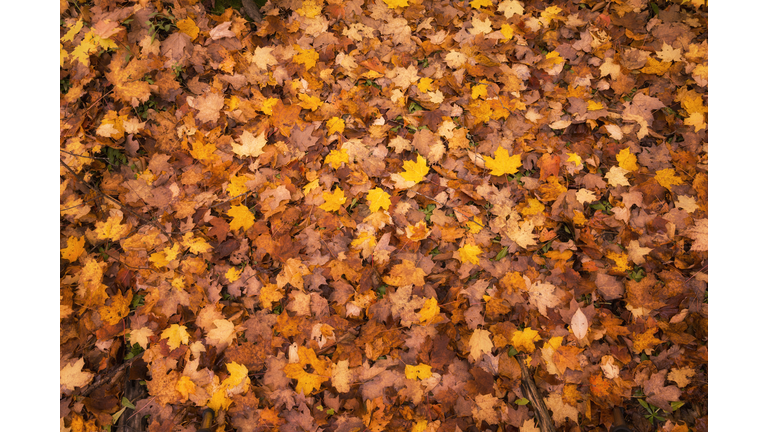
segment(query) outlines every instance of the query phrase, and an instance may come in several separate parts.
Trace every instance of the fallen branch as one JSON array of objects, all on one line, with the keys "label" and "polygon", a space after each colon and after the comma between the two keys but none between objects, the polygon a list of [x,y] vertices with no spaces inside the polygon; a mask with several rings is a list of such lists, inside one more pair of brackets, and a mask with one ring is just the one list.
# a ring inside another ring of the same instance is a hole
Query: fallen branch
[{"label": "fallen branch", "polygon": [[557,432],[550,416],[548,408],[545,403],[524,361],[522,357],[517,357],[518,362],[520,365],[522,373],[522,389],[526,398],[529,399],[534,410],[535,415],[538,421],[538,427],[543,432]]}]

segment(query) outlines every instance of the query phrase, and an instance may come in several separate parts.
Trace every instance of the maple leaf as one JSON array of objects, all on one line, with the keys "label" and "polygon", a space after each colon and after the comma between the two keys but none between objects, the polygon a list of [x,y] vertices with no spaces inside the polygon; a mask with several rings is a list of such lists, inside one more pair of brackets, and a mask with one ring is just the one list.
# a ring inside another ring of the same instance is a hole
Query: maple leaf
[{"label": "maple leaf", "polygon": [[541,340],[541,338],[537,330],[533,330],[527,327],[520,331],[515,331],[512,336],[511,340],[515,349],[521,352],[525,352],[532,353],[535,349],[534,342]]},{"label": "maple leaf", "polygon": [[576,408],[563,402],[562,394],[550,393],[544,400],[545,403],[550,410],[552,410],[552,419],[558,427],[562,426],[567,418],[571,418],[574,422],[578,421],[579,412]]},{"label": "maple leaf", "polygon": [[331,382],[334,387],[340,393],[345,393],[350,391],[350,384],[352,377],[349,368],[349,360],[341,360],[332,365],[332,373]]},{"label": "maple leaf", "polygon": [[189,18],[185,18],[180,20],[175,23],[176,27],[183,33],[188,35],[194,41],[197,37],[199,33],[200,29],[193,20]]},{"label": "maple leaf", "polygon": [[392,267],[388,275],[383,277],[382,280],[387,284],[398,287],[402,287],[409,285],[423,286],[425,282],[424,278],[427,274],[420,268],[415,266],[413,262],[409,260],[404,260],[400,263]]},{"label": "maple leaf", "polygon": [[490,175],[502,176],[506,174],[515,175],[522,164],[520,155],[514,155],[510,157],[508,151],[502,147],[498,147],[494,154],[494,158],[483,156],[487,168],[491,169]]},{"label": "maple leaf", "polygon": [[395,9],[399,7],[407,7],[408,5],[408,0],[383,0],[386,5],[391,9]]},{"label": "maple leaf", "polygon": [[390,197],[385,191],[378,187],[369,191],[366,197],[369,204],[369,208],[372,213],[377,211],[380,209],[388,210],[391,204]]},{"label": "maple leaf", "polygon": [[324,163],[330,164],[332,168],[337,169],[341,167],[342,163],[349,164],[349,156],[346,149],[339,150],[333,150],[325,157]]},{"label": "maple leaf", "polygon": [[687,229],[685,232],[694,242],[692,246],[691,245],[691,250],[698,251],[708,251],[708,219],[700,219],[695,222],[695,225]]},{"label": "maple leaf", "polygon": [[466,244],[457,250],[460,260],[463,263],[479,264],[480,260],[478,256],[483,251],[479,246],[472,244]]},{"label": "maple leaf", "polygon": [[328,212],[338,211],[341,207],[347,200],[344,194],[344,191],[337,186],[333,192],[334,193],[323,192],[323,196],[324,202],[319,208]]},{"label": "maple leaf", "polygon": [[161,339],[168,339],[168,345],[171,350],[178,348],[181,344],[185,344],[185,345],[189,343],[189,336],[184,325],[172,324],[161,333]]},{"label": "maple leaf", "polygon": [[74,362],[66,365],[60,370],[60,381],[61,389],[71,391],[78,387],[82,388],[83,387],[92,381],[94,374],[90,372],[82,371],[84,364],[84,359],[81,358]]},{"label": "maple leaf", "polygon": [[635,171],[639,169],[637,162],[637,157],[631,153],[629,148],[624,148],[626,149],[622,149],[616,157],[620,167],[628,171]]},{"label": "maple leaf", "polygon": [[419,312],[419,322],[427,324],[431,322],[438,315],[440,311],[438,304],[437,299],[433,298],[428,298],[424,303],[424,304]]},{"label": "maple leaf", "polygon": [[71,262],[75,262],[84,251],[85,237],[83,236],[79,237],[70,236],[67,241],[67,247],[60,250],[62,259],[66,259]]},{"label": "maple leaf", "polygon": [[404,172],[399,173],[404,180],[416,183],[420,183],[429,171],[429,167],[426,165],[426,161],[420,154],[417,158],[416,162],[408,160],[403,163]]},{"label": "maple leaf", "polygon": [[292,61],[296,63],[305,65],[306,69],[308,70],[315,66],[316,63],[319,58],[319,54],[313,49],[305,50],[298,46],[299,45],[294,45],[294,49],[298,52],[293,57]]},{"label": "maple leaf", "polygon": [[560,300],[557,294],[558,291],[555,286],[547,282],[536,281],[536,282],[528,287],[529,297],[529,301],[538,308],[538,312],[547,317],[547,308],[555,308],[560,304]]},{"label": "maple leaf", "polygon": [[610,185],[615,187],[620,186],[631,186],[626,178],[626,175],[629,171],[621,167],[614,166],[606,173],[605,177]]},{"label": "maple leaf", "polygon": [[197,387],[193,381],[187,376],[183,376],[177,381],[175,389],[182,395],[182,401],[186,402],[189,398],[189,395],[195,393]]},{"label": "maple leaf", "polygon": [[226,214],[234,219],[230,223],[230,228],[233,232],[242,227],[245,232],[255,224],[255,216],[245,205],[233,205]]},{"label": "maple leaf", "polygon": [[660,185],[666,188],[671,190],[671,186],[684,184],[683,183],[682,179],[675,175],[675,170],[671,168],[656,171],[654,178]]},{"label": "maple leaf", "polygon": [[236,336],[238,330],[231,321],[224,319],[218,319],[213,321],[216,328],[209,331],[207,334],[206,342],[211,345],[216,346],[221,349],[225,348],[230,345],[231,345]]},{"label": "maple leaf", "polygon": [[326,125],[328,129],[328,136],[332,135],[336,133],[342,134],[345,129],[345,122],[342,118],[338,117],[332,117],[327,121]]},{"label": "maple leaf", "polygon": [[142,327],[142,328],[130,331],[129,338],[131,345],[138,343],[143,349],[147,349],[149,341],[150,336],[154,335],[154,333],[150,328],[146,327]]},{"label": "maple leaf", "polygon": [[232,149],[235,154],[242,158],[249,157],[257,157],[264,153],[263,149],[267,142],[265,136],[265,132],[262,132],[255,138],[252,133],[246,130],[241,134],[240,138],[241,144],[231,143]]},{"label": "maple leaf", "polygon": [[117,241],[126,235],[127,235],[131,227],[127,224],[122,224],[123,215],[122,211],[113,209],[114,210],[110,210],[110,216],[106,221],[102,222],[101,221],[96,223],[96,230],[97,238],[101,240],[107,239],[108,240]]},{"label": "maple leaf", "polygon": [[428,365],[421,363],[415,366],[411,365],[405,365],[405,378],[413,380],[423,380],[433,376],[431,371],[432,367]]}]

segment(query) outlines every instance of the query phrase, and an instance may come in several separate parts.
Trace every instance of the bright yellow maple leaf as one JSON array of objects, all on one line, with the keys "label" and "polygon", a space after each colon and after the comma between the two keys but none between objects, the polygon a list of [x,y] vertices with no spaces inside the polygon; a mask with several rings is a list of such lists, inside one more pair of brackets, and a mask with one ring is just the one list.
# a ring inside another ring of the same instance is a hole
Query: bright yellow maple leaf
[{"label": "bright yellow maple leaf", "polygon": [[587,104],[588,106],[588,111],[596,111],[604,109],[604,106],[599,102],[595,102],[591,100],[589,100]]},{"label": "bright yellow maple leaf", "polygon": [[694,126],[696,133],[697,131],[708,128],[703,114],[698,112],[694,112],[689,117],[684,119],[684,124],[690,126]]},{"label": "bright yellow maple leaf", "polygon": [[385,4],[387,4],[388,8],[393,9],[397,8],[398,7],[407,7],[408,5],[408,0],[383,0]]},{"label": "bright yellow maple leaf", "polygon": [[525,216],[535,215],[544,211],[545,207],[541,202],[534,198],[529,198],[527,201],[527,206],[522,209],[520,213]]},{"label": "bright yellow maple leaf", "polygon": [[212,246],[205,241],[205,239],[199,237],[195,237],[192,232],[188,232],[183,236],[182,244],[185,248],[189,249],[190,253],[197,255],[201,253],[205,253],[211,250]]},{"label": "bright yellow maple leaf", "polygon": [[216,145],[211,143],[207,144],[199,140],[195,139],[192,143],[192,148],[190,151],[190,155],[196,159],[202,162],[214,162],[218,158],[214,154],[217,149]]},{"label": "bright yellow maple leaf", "polygon": [[133,295],[124,295],[119,290],[116,295],[111,296],[111,301],[110,305],[104,306],[99,309],[99,313],[103,322],[108,325],[114,325],[118,323],[130,313],[130,306]]},{"label": "bright yellow maple leaf", "polygon": [[231,207],[227,214],[234,219],[230,223],[230,228],[233,232],[242,227],[245,232],[255,224],[255,215],[244,205],[236,205]]},{"label": "bright yellow maple leaf", "polygon": [[368,191],[366,198],[369,204],[369,208],[372,213],[377,211],[380,209],[388,210],[391,204],[390,195],[380,188],[377,187]]},{"label": "bright yellow maple leaf", "polygon": [[231,375],[220,384],[227,389],[229,394],[235,394],[247,387],[251,383],[248,374],[249,372],[246,366],[235,362],[226,363],[227,371]]},{"label": "bright yellow maple leaf", "polygon": [[200,30],[199,28],[193,20],[189,18],[185,18],[176,22],[177,28],[183,33],[189,36],[194,41],[198,35]]},{"label": "bright yellow maple leaf", "polygon": [[330,212],[338,211],[347,199],[345,196],[344,191],[337,186],[333,192],[334,193],[323,192],[323,199],[326,201],[321,205],[319,207],[324,210]]},{"label": "bright yellow maple leaf", "polygon": [[329,136],[335,133],[343,133],[345,129],[345,122],[342,118],[338,117],[332,117],[327,121],[326,125],[328,128],[328,134]]},{"label": "bright yellow maple leaf", "polygon": [[243,271],[243,269],[239,269],[235,267],[231,267],[226,273],[225,276],[229,282],[234,282],[238,280],[240,276]]},{"label": "bright yellow maple leaf", "polygon": [[315,66],[319,57],[319,53],[313,49],[304,50],[299,45],[294,45],[294,49],[298,52],[293,57],[292,62],[305,65],[307,70],[308,70]]},{"label": "bright yellow maple leaf", "polygon": [[94,30],[90,30],[78,46],[71,53],[74,59],[79,61],[83,65],[88,66],[90,65],[89,56],[98,52],[101,50],[116,49],[118,48],[117,44],[109,38],[102,38],[95,34]]},{"label": "bright yellow maple leaf", "polygon": [[521,331],[515,331],[512,336],[512,342],[514,347],[517,351],[522,352],[532,353],[535,349],[534,342],[541,340],[538,331],[534,330],[530,328],[526,327]]},{"label": "bright yellow maple leaf", "polygon": [[273,107],[276,106],[279,100],[277,98],[271,97],[266,99],[262,102],[262,104],[260,110],[266,114],[270,116],[273,114]]},{"label": "bright yellow maple leaf", "polygon": [[326,157],[324,161],[325,164],[329,164],[333,169],[337,169],[341,167],[342,163],[349,164],[349,156],[346,149],[342,148],[341,150],[332,150]]},{"label": "bright yellow maple leaf", "polygon": [[322,383],[330,379],[330,377],[322,376],[318,374],[305,372],[303,364],[298,363],[289,363],[282,369],[288,378],[297,380],[296,391],[302,393],[306,396],[308,396],[314,391],[320,389]]},{"label": "bright yellow maple leaf", "polygon": [[184,325],[172,324],[166,329],[161,333],[161,339],[168,339],[168,345],[171,350],[174,350],[180,347],[181,344],[187,345],[189,341],[189,335]]},{"label": "bright yellow maple leaf", "polygon": [[467,220],[465,224],[471,234],[476,234],[480,232],[484,227],[482,220],[478,216],[474,216],[472,220]]},{"label": "bright yellow maple leaf", "polygon": [[309,194],[310,192],[318,187],[319,187],[319,179],[314,179],[303,187],[302,189],[305,195]]},{"label": "bright yellow maple leaf", "polygon": [[66,259],[71,262],[75,262],[84,251],[85,236],[77,237],[72,236],[67,239],[67,247],[60,250],[62,259]]},{"label": "bright yellow maple leaf", "polygon": [[162,267],[166,266],[171,262],[176,259],[180,251],[180,247],[179,243],[176,243],[172,246],[166,247],[161,251],[154,253],[149,257],[149,261],[156,265],[158,267]]},{"label": "bright yellow maple leaf", "polygon": [[68,31],[60,40],[63,42],[66,42],[73,41],[74,37],[79,33],[82,28],[84,23],[82,19],[79,19]]},{"label": "bright yellow maple leaf", "polygon": [[245,184],[250,178],[246,176],[242,175],[233,175],[230,180],[227,190],[228,194],[233,198],[246,193],[248,189]]},{"label": "bright yellow maple leaf", "polygon": [[423,380],[428,378],[432,376],[431,366],[426,364],[421,363],[415,366],[411,365],[405,365],[405,375],[407,379],[416,380]]},{"label": "bright yellow maple leaf", "polygon": [[263,309],[271,310],[273,303],[279,301],[283,298],[284,294],[284,290],[280,288],[274,283],[267,283],[261,288],[259,295],[260,304]]},{"label": "bright yellow maple leaf", "polygon": [[475,9],[480,9],[483,7],[489,7],[493,6],[493,2],[490,0],[471,0],[470,5]]},{"label": "bright yellow maple leaf", "polygon": [[465,244],[464,246],[458,249],[460,260],[463,263],[479,264],[479,259],[478,255],[483,251],[479,246],[472,244]]},{"label": "bright yellow maple leaf", "polygon": [[566,162],[572,162],[575,164],[574,165],[578,166],[582,164],[582,160],[580,156],[576,153],[566,153],[569,157]]},{"label": "bright yellow maple leaf", "polygon": [[614,261],[616,265],[613,268],[613,270],[621,272],[625,272],[631,269],[628,262],[629,259],[627,253],[619,253],[608,251],[605,254],[606,257]]},{"label": "bright yellow maple leaf", "polygon": [[472,99],[477,99],[479,98],[486,99],[488,95],[487,94],[487,85],[485,84],[480,84],[473,86],[471,89],[471,93]]},{"label": "bright yellow maple leaf", "polygon": [[419,312],[420,319],[419,320],[420,323],[430,323],[439,313],[440,309],[438,305],[437,299],[432,297],[427,299]]},{"label": "bright yellow maple leaf", "polygon": [[322,10],[323,2],[319,1],[305,0],[300,8],[296,10],[297,14],[304,17],[309,18],[314,18],[320,14]]},{"label": "bright yellow maple leaf", "polygon": [[563,19],[557,16],[563,10],[557,6],[550,6],[545,9],[541,14],[540,19],[543,24],[548,27],[551,21],[555,19]]},{"label": "bright yellow maple leaf", "polygon": [[118,241],[130,231],[130,225],[126,224],[121,224],[123,217],[123,213],[119,210],[111,210],[110,215],[106,221],[96,223],[95,229],[98,239],[103,240],[107,239],[114,241]]},{"label": "bright yellow maple leaf", "polygon": [[405,171],[400,173],[402,178],[407,181],[412,181],[416,183],[420,183],[429,171],[429,168],[426,164],[426,160],[420,155],[418,154],[416,162],[408,160],[403,163],[403,167]]},{"label": "bright yellow maple leaf", "polygon": [[233,401],[232,399],[227,396],[227,392],[225,387],[220,387],[207,402],[207,406],[217,412],[220,410],[227,410]]},{"label": "bright yellow maple leaf", "polygon": [[301,92],[298,97],[301,101],[299,104],[302,108],[307,109],[314,111],[321,107],[325,103],[315,96],[310,96]]},{"label": "bright yellow maple leaf", "polygon": [[514,155],[510,157],[507,149],[500,146],[496,150],[493,158],[487,156],[483,156],[487,168],[491,169],[490,175],[501,176],[507,174],[515,175],[522,164],[520,155]]},{"label": "bright yellow maple leaf", "polygon": [[187,401],[190,394],[194,394],[196,390],[196,386],[194,382],[187,376],[183,376],[176,382],[176,390],[182,394],[183,402]]},{"label": "bright yellow maple leaf", "polygon": [[430,78],[420,78],[420,79],[417,85],[418,89],[423,93],[433,90],[433,85],[432,87],[433,80]]},{"label": "bright yellow maple leaf", "polygon": [[637,164],[637,157],[633,154],[631,152],[629,148],[625,148],[618,153],[616,157],[620,167],[628,171],[635,171],[639,169],[639,167]]},{"label": "bright yellow maple leaf", "polygon": [[659,184],[664,187],[671,190],[671,186],[676,185],[680,185],[684,183],[681,178],[675,175],[675,170],[672,168],[657,170],[654,177]]}]

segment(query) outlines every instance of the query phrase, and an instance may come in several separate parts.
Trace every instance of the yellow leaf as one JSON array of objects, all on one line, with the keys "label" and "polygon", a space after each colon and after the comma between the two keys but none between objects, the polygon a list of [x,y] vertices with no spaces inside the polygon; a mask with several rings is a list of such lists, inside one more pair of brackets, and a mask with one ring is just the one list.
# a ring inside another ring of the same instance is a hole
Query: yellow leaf
[{"label": "yellow leaf", "polygon": [[599,102],[595,102],[591,100],[589,100],[587,106],[588,104],[588,111],[595,111],[604,109],[604,106]]},{"label": "yellow leaf", "polygon": [[333,150],[325,157],[324,163],[330,164],[332,168],[337,169],[341,167],[342,163],[349,163],[349,156],[346,149],[339,150]]},{"label": "yellow leaf", "polygon": [[179,244],[175,243],[173,246],[169,246],[161,251],[153,253],[149,258],[150,262],[159,267],[165,267],[179,255],[180,249]]},{"label": "yellow leaf", "polygon": [[523,331],[515,331],[512,336],[512,341],[513,345],[517,351],[522,352],[532,353],[535,349],[534,342],[541,340],[538,331],[534,330],[530,328],[524,328]]},{"label": "yellow leaf", "polygon": [[77,34],[79,33],[83,26],[83,20],[79,19],[68,31],[61,39],[62,42],[65,42],[72,41]]},{"label": "yellow leaf", "polygon": [[185,326],[177,324],[173,324],[170,326],[161,333],[161,339],[168,339],[168,345],[171,350],[177,349],[182,344],[188,344],[189,340],[189,335],[187,331]]},{"label": "yellow leaf", "polygon": [[483,223],[482,225],[482,220],[477,216],[473,216],[475,217],[471,220],[467,220],[466,225],[469,230],[470,234],[476,234],[480,232],[484,227]]},{"label": "yellow leaf", "polygon": [[114,325],[118,323],[130,313],[130,304],[132,300],[132,295],[124,295],[119,290],[118,293],[111,297],[111,304],[107,306],[104,306],[99,309],[99,313],[103,322],[108,325]]},{"label": "yellow leaf", "polygon": [[320,205],[319,207],[324,210],[330,212],[337,211],[342,207],[340,206],[346,202],[346,198],[342,189],[337,186],[333,193],[323,192],[324,204]]},{"label": "yellow leaf", "polygon": [[581,157],[576,153],[568,153],[566,154],[570,157],[567,160],[567,162],[572,162],[577,166],[581,165],[582,161]]},{"label": "yellow leaf", "polygon": [[437,299],[433,298],[427,298],[424,304],[419,312],[420,318],[419,322],[424,323],[430,323],[439,313],[440,309],[438,305]]},{"label": "yellow leaf", "polygon": [[423,380],[428,378],[432,376],[431,366],[421,363],[418,366],[408,365],[405,366],[405,375],[407,379],[415,380],[418,379]]},{"label": "yellow leaf", "polygon": [[316,110],[324,104],[318,97],[314,96],[310,96],[301,92],[297,97],[302,101],[298,104],[303,108],[308,109],[312,111]]},{"label": "yellow leaf", "polygon": [[277,104],[278,100],[279,99],[271,97],[269,98],[268,98],[263,101],[260,109],[266,114],[272,116],[273,112],[272,108]]},{"label": "yellow leaf", "polygon": [[336,132],[343,133],[345,129],[345,122],[342,118],[336,117],[332,117],[327,121],[328,133],[329,136]]},{"label": "yellow leaf", "polygon": [[230,223],[230,230],[235,231],[242,227],[245,232],[253,226],[255,222],[255,218],[252,212],[245,205],[236,205],[231,207],[227,214],[234,219]]},{"label": "yellow leaf", "polygon": [[302,393],[306,396],[310,395],[314,390],[319,390],[323,382],[327,381],[331,377],[327,377],[314,373],[309,373],[304,370],[302,364],[298,363],[289,363],[282,369],[288,378],[295,379],[297,380],[296,391]]},{"label": "yellow leaf", "polygon": [[123,217],[122,211],[116,210],[111,210],[108,219],[104,222],[96,222],[96,228],[97,238],[101,240],[108,239],[114,241],[120,240],[123,236],[127,235],[130,230],[130,226],[121,224]]},{"label": "yellow leaf", "polygon": [[410,161],[404,161],[403,167],[405,171],[400,174],[403,179],[407,181],[412,181],[417,183],[423,180],[424,176],[429,172],[429,168],[426,164],[426,160],[420,155],[419,155],[416,162]]},{"label": "yellow leaf", "polygon": [[261,288],[259,295],[260,304],[263,309],[271,310],[273,303],[279,301],[283,298],[284,293],[283,289],[279,288],[276,284],[271,283],[267,283]]},{"label": "yellow leaf", "polygon": [[310,182],[306,185],[302,189],[305,195],[309,194],[311,191],[318,187],[319,187],[319,179],[314,179],[314,180]]},{"label": "yellow leaf", "polygon": [[292,61],[296,63],[305,65],[307,70],[308,70],[315,66],[319,58],[319,54],[313,49],[305,50],[298,46],[299,45],[294,45],[294,47],[298,53],[294,55]]},{"label": "yellow leaf", "polygon": [[390,195],[385,192],[381,188],[377,187],[369,191],[366,197],[369,204],[369,208],[372,213],[377,211],[382,208],[385,210],[388,210],[391,204]]},{"label": "yellow leaf", "polygon": [[676,185],[680,185],[684,183],[681,178],[675,175],[675,171],[672,167],[667,169],[663,169],[656,172],[654,177],[659,184],[664,187],[671,190],[671,186]]},{"label": "yellow leaf", "polygon": [[480,98],[485,99],[487,98],[487,85],[483,84],[479,84],[472,87],[472,99],[476,99]]},{"label": "yellow leaf", "polygon": [[247,157],[257,157],[264,153],[263,149],[267,142],[264,131],[255,138],[252,133],[246,130],[240,136],[241,144],[233,142],[231,144],[234,153],[242,158]]},{"label": "yellow leaf", "polygon": [[684,119],[684,124],[690,126],[694,126],[696,132],[702,129],[707,129],[707,124],[702,113],[696,112],[690,115],[689,117]]},{"label": "yellow leaf", "polygon": [[527,206],[521,210],[521,214],[525,216],[534,215],[542,212],[545,208],[543,204],[534,198],[529,198]]},{"label": "yellow leaf", "polygon": [[479,264],[479,260],[478,256],[483,250],[478,246],[473,244],[465,244],[464,246],[458,249],[461,263],[466,263]]},{"label": "yellow leaf", "polygon": [[507,174],[515,175],[522,164],[520,155],[514,155],[510,157],[508,151],[504,148],[498,147],[494,154],[494,158],[483,156],[487,168],[491,169],[490,175],[500,176]]},{"label": "yellow leaf", "polygon": [[501,30],[500,30],[503,36],[505,41],[508,40],[512,39],[515,33],[513,27],[508,24],[502,24]]},{"label": "yellow leaf", "polygon": [[193,20],[189,18],[185,18],[176,22],[177,28],[183,33],[189,36],[194,41],[198,35],[200,30],[199,28]]},{"label": "yellow leaf", "polygon": [[319,2],[309,0],[305,0],[302,5],[302,7],[296,10],[299,15],[308,18],[314,18],[320,14],[322,10],[322,0]]},{"label": "yellow leaf", "polygon": [[143,349],[147,349],[149,342],[149,337],[153,336],[154,332],[149,328],[145,326],[137,330],[130,330],[129,336],[129,340],[131,345],[138,343]]},{"label": "yellow leaf", "polygon": [[621,186],[630,186],[630,185],[625,175],[629,172],[629,171],[621,167],[614,166],[606,173],[605,177],[610,185],[614,187]]},{"label": "yellow leaf", "polygon": [[626,149],[622,149],[616,157],[620,167],[628,171],[635,171],[639,169],[639,167],[637,164],[637,157],[631,153],[629,148],[624,148]]},{"label": "yellow leaf", "polygon": [[561,18],[556,16],[563,10],[557,6],[550,6],[544,10],[541,14],[540,19],[543,24],[548,27],[550,22],[555,19]]},{"label": "yellow leaf", "polygon": [[223,410],[227,410],[233,401],[228,397],[226,392],[226,388],[220,387],[214,394],[208,402],[207,406],[215,411]]},{"label": "yellow leaf", "polygon": [[433,90],[433,85],[432,87],[433,80],[430,78],[421,78],[418,83],[417,86],[419,90],[423,93]]},{"label": "yellow leaf", "polygon": [[84,252],[85,236],[78,237],[69,237],[67,241],[67,247],[60,250],[62,259],[66,259],[71,262],[75,262],[80,255]]},{"label": "yellow leaf", "polygon": [[628,255],[625,253],[619,253],[608,251],[605,254],[606,257],[614,261],[616,264],[612,269],[620,272],[624,272],[630,270],[631,268],[628,263]]},{"label": "yellow leaf", "polygon": [[428,421],[424,419],[417,421],[413,426],[410,432],[422,432],[426,431],[428,426]]},{"label": "yellow leaf", "polygon": [[233,198],[245,193],[249,190],[244,184],[251,179],[247,177],[239,175],[233,175],[230,180],[227,190],[228,194]]},{"label": "yellow leaf", "polygon": [[408,5],[408,0],[384,0],[384,1],[390,9],[394,9],[398,7],[407,7]]},{"label": "yellow leaf", "polygon": [[193,232],[188,232],[183,236],[182,244],[184,247],[189,249],[190,253],[197,255],[201,253],[205,253],[212,249],[212,246],[206,242],[203,238],[195,238]]},{"label": "yellow leaf", "polygon": [[181,393],[184,401],[188,400],[189,394],[194,394],[196,390],[196,385],[191,380],[188,376],[183,376],[176,382],[176,390]]},{"label": "yellow leaf", "polygon": [[229,282],[234,282],[238,280],[240,276],[243,271],[243,269],[237,269],[236,267],[232,267],[226,272],[225,276]]},{"label": "yellow leaf", "polygon": [[490,0],[474,0],[470,2],[470,5],[475,9],[480,9],[483,7],[489,7],[493,6],[493,2]]},{"label": "yellow leaf", "polygon": [[250,385],[250,380],[248,376],[249,371],[246,366],[243,365],[236,362],[231,362],[226,364],[228,373],[231,375],[220,384],[232,393],[231,390],[244,386]]}]

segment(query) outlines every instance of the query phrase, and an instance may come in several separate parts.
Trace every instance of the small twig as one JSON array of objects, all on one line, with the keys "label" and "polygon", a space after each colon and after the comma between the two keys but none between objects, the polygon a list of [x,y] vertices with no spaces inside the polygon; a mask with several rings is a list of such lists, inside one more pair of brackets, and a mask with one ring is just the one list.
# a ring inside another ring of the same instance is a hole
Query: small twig
[{"label": "small twig", "polygon": [[551,418],[547,407],[522,357],[516,357],[520,366],[522,374],[522,385],[523,392],[531,402],[536,417],[538,421],[539,427],[542,432],[555,432],[556,430]]}]

